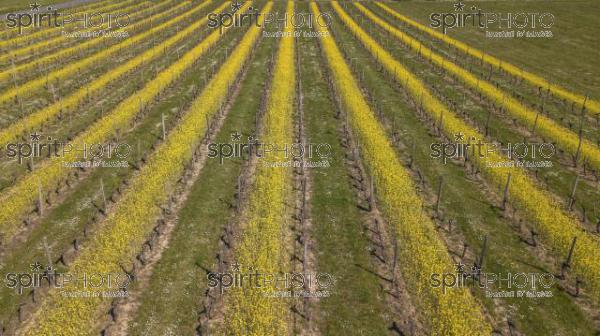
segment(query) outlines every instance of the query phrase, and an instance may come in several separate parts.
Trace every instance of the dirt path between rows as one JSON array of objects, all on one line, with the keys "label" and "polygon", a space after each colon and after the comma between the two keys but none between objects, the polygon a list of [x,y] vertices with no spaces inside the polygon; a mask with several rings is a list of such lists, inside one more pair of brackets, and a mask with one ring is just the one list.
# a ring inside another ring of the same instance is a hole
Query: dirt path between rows
[{"label": "dirt path between rows", "polygon": [[242,73],[238,78],[230,96],[220,112],[213,117],[207,137],[196,150],[194,154],[194,158],[191,165],[184,174],[183,183],[178,186],[169,208],[169,212],[164,220],[164,224],[156,244],[151,248],[150,253],[146,253],[144,258],[145,264],[136,274],[136,280],[137,286],[129,292],[129,296],[116,305],[117,312],[115,321],[106,329],[110,335],[127,335],[129,325],[135,316],[140,304],[140,298],[147,288],[152,277],[154,268],[159,261],[164,251],[168,248],[170,239],[179,219],[178,214],[181,209],[185,206],[193,186],[206,163],[208,155],[207,147],[201,145],[212,142],[219,132],[232,106],[235,99],[240,91],[240,83],[246,75],[248,67],[245,67]]}]

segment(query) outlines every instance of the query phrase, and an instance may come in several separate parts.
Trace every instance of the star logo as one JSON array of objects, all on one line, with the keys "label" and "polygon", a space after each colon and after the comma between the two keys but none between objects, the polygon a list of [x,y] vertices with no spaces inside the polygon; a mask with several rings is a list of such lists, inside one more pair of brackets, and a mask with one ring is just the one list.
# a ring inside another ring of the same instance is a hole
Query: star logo
[{"label": "star logo", "polygon": [[236,131],[233,133],[231,133],[231,137],[234,142],[240,141],[242,134],[241,134]]},{"label": "star logo", "polygon": [[460,132],[455,134],[454,133],[455,140],[456,142],[463,141],[464,141],[464,134]]},{"label": "star logo", "polygon": [[234,272],[240,272],[241,265],[236,262],[238,261],[235,261],[235,262],[231,264],[231,267]]},{"label": "star logo", "polygon": [[242,6],[243,5],[236,1],[231,3],[231,8],[233,12],[237,12]]},{"label": "star logo", "polygon": [[458,3],[454,4],[454,10],[457,11],[463,11],[465,6],[465,4],[459,1]]},{"label": "star logo", "polygon": [[456,269],[456,270],[458,273],[462,273],[464,270],[465,265],[461,262],[460,262],[456,264],[455,263]]},{"label": "star logo", "polygon": [[42,264],[36,261],[36,262],[30,265],[30,268],[32,272],[40,272],[42,269]]},{"label": "star logo", "polygon": [[30,135],[30,137],[31,141],[36,142],[40,141],[41,137],[41,135],[36,132],[34,132],[34,133]]},{"label": "star logo", "polygon": [[30,4],[31,11],[39,11],[39,8],[42,6],[38,3],[36,2],[32,4]]}]

